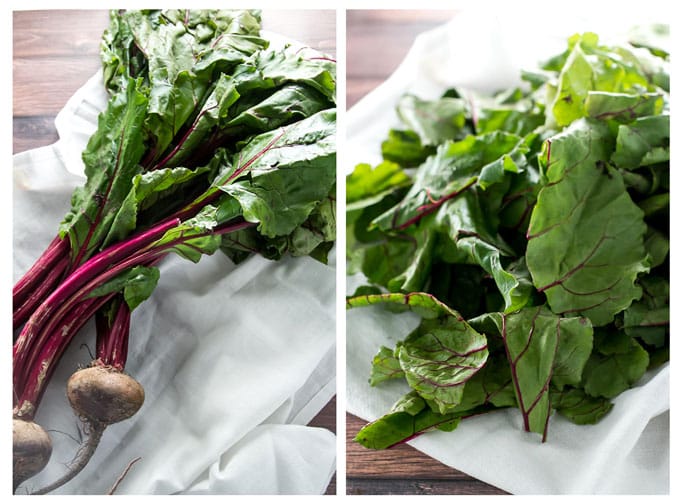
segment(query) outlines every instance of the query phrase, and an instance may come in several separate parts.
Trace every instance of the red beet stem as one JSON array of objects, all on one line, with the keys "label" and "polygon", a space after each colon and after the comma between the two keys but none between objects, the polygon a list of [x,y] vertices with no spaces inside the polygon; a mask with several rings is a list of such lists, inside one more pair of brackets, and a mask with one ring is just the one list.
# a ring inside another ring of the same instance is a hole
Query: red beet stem
[{"label": "red beet stem", "polygon": [[21,306],[42,282],[43,278],[53,269],[54,265],[61,259],[68,256],[70,248],[69,240],[60,238],[58,235],[50,243],[43,253],[30,268],[17,282],[13,288],[13,300],[14,306]]}]

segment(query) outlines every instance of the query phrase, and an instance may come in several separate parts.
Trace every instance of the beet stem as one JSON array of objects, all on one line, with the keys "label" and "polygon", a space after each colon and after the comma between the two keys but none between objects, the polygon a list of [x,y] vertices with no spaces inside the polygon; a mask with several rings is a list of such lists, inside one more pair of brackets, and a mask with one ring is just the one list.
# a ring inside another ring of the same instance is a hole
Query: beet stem
[{"label": "beet stem", "polygon": [[32,293],[48,272],[52,269],[53,265],[63,257],[67,257],[70,249],[70,245],[67,239],[62,239],[57,235],[47,247],[43,253],[29,269],[17,282],[13,288],[13,301],[15,306],[22,305],[28,296]]},{"label": "beet stem", "polygon": [[38,357],[39,365],[33,365],[24,380],[22,388],[15,387],[14,391],[15,401],[14,417],[28,420],[32,420],[37,410],[41,398],[59,359],[74,336],[99,308],[107,302],[114,294],[107,296],[87,299],[76,306],[62,320],[61,327],[49,337],[46,344],[42,348]]},{"label": "beet stem", "polygon": [[20,306],[14,306],[13,319],[13,326],[15,330],[27,321],[32,313],[54,289],[58,283],[67,267],[69,262],[68,257],[64,256],[55,263],[52,268],[43,279],[39,286],[31,293],[28,296]]},{"label": "beet stem", "polygon": [[20,389],[21,380],[25,373],[36,364],[35,356],[59,320],[55,320],[54,311],[64,312],[64,307],[68,304],[67,300],[81,288],[83,284],[102,274],[107,268],[157,240],[168,230],[180,223],[176,220],[169,220],[132,238],[111,246],[93,257],[71,274],[40,306],[29,319],[19,336],[13,348],[13,358],[15,370],[15,389]]}]

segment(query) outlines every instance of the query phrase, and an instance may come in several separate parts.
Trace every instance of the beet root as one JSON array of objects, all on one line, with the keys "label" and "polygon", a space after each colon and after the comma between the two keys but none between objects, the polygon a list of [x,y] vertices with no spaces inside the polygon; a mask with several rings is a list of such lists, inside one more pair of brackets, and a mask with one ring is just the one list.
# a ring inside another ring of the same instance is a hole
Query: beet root
[{"label": "beet root", "polygon": [[87,464],[93,455],[107,426],[127,419],[135,414],[144,403],[144,391],[142,386],[131,377],[111,367],[94,364],[93,366],[79,370],[72,375],[67,384],[67,397],[72,407],[84,423],[86,438],[68,468],[68,472],[54,482],[31,494],[47,494],[67,483],[77,475]]},{"label": "beet root", "polygon": [[52,449],[52,444],[49,436],[45,430],[37,424],[33,422],[15,418],[13,421],[13,481],[14,491],[22,483],[29,478],[40,472],[46,465],[51,455]]},{"label": "beet root", "polygon": [[128,375],[111,368],[95,365],[75,372],[68,381],[67,388],[67,396],[72,407],[77,414],[91,422],[102,423],[106,425],[120,422],[134,415],[142,407],[144,400],[144,389],[138,382]]}]

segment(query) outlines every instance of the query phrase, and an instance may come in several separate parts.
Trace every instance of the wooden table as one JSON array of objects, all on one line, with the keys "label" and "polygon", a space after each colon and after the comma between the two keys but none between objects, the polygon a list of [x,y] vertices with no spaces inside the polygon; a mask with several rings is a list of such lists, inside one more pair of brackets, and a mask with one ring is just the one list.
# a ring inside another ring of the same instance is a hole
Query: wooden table
[{"label": "wooden table", "polygon": [[[102,33],[108,24],[108,12],[99,10],[84,11],[72,10],[52,10],[48,11],[14,11],[13,18],[13,149],[15,153],[54,143],[58,138],[53,121],[56,115],[75,91],[100,68],[99,45]],[[263,29],[292,38],[333,56],[336,52],[335,11],[330,10],[306,11],[278,11],[268,10],[263,12]],[[335,398],[311,421],[310,425],[326,428],[336,433],[336,402]],[[334,477],[325,494],[336,494],[336,481]]]},{"label": "wooden table", "polygon": [[[407,445],[400,445],[385,451],[370,451],[351,440],[366,422],[347,413],[347,447],[346,486],[348,494],[505,494],[505,492],[442,464]],[[346,18],[347,22],[347,107],[351,106],[385,80],[399,65],[418,34],[442,24],[455,15],[455,11],[424,11],[356,10],[347,12]]]}]

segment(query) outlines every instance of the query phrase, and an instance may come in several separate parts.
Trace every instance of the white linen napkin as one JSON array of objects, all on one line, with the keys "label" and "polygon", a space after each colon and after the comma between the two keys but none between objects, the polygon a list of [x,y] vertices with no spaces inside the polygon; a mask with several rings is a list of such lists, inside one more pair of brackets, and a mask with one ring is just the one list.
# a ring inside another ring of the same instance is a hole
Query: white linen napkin
[{"label": "white linen napkin", "polygon": [[[644,381],[616,398],[613,411],[595,426],[576,426],[560,417],[551,418],[547,443],[541,444],[538,436],[523,432],[519,411],[513,409],[464,420],[454,432],[431,432],[412,440],[409,444],[447,465],[514,494],[665,494],[669,492],[669,365],[646,375]],[[380,145],[390,128],[399,125],[394,109],[398,98],[407,91],[426,99],[438,97],[448,87],[457,86],[479,92],[488,92],[519,84],[520,70],[536,68],[541,59],[565,50],[567,37],[576,32],[593,31],[609,39],[623,35],[632,24],[656,20],[664,23],[663,10],[598,10],[596,6],[583,11],[564,9],[556,23],[555,9],[547,9],[528,15],[514,4],[489,10],[471,9],[461,12],[445,25],[420,35],[404,60],[391,77],[348,111],[345,174],[362,162],[374,164],[381,162]],[[372,388],[368,383],[371,359],[381,345],[392,347],[418,324],[419,319],[409,312],[396,316],[377,307],[352,309],[347,314],[347,411],[371,422],[386,413],[394,402],[408,390],[402,383],[388,382]],[[360,274],[347,278],[347,294],[365,282]]]}]

